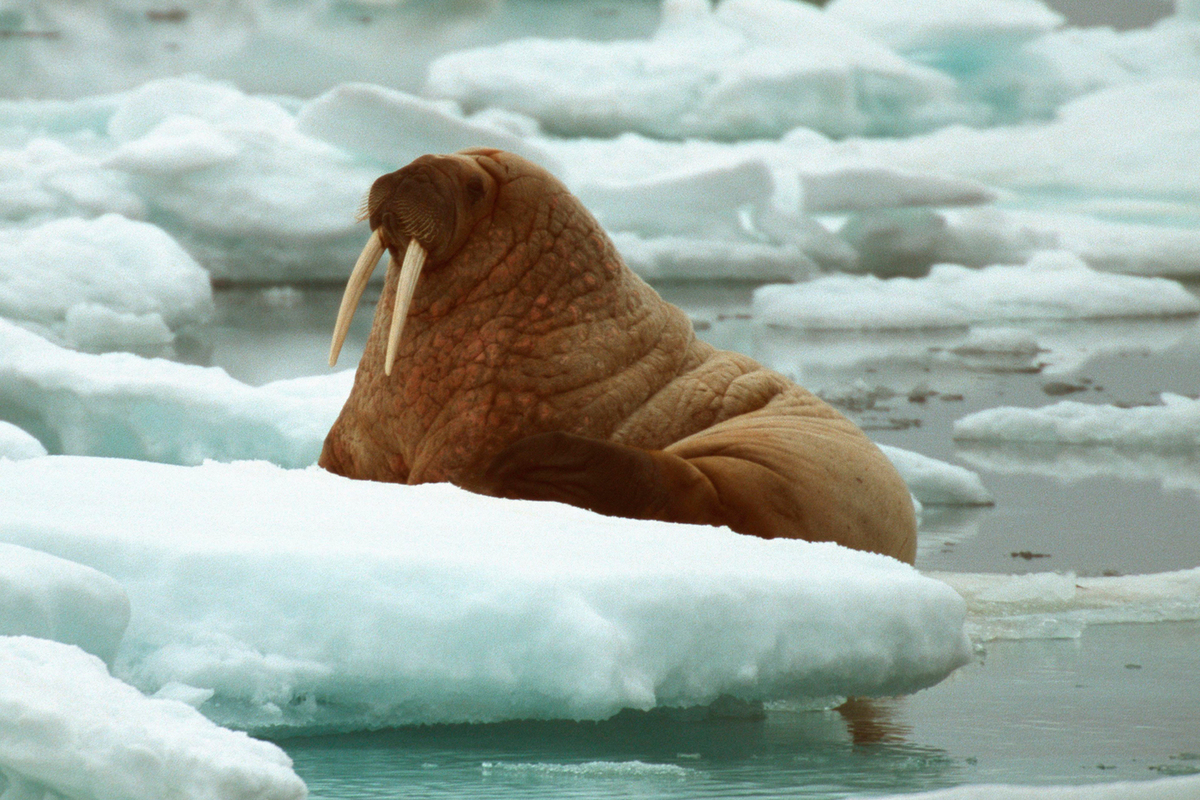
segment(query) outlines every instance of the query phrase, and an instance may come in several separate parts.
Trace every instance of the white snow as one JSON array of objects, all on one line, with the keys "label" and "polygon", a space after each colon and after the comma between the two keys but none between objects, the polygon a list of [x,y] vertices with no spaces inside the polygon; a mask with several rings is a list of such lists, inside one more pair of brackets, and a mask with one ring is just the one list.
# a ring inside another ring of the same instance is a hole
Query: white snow
[{"label": "white snow", "polygon": [[118,579],[129,594],[133,613],[113,673],[150,693],[172,681],[216,692],[205,711],[238,727],[353,728],[413,723],[540,718],[601,719],[625,708],[707,704],[723,693],[749,699],[904,693],[934,683],[968,659],[961,599],[951,589],[892,559],[824,544],[745,537],[723,529],[608,518],[557,504],[495,500],[442,484],[413,487],[343,479],[320,470],[290,471],[260,462],[176,467],[124,460],[53,457],[0,464],[0,539],[71,556]]},{"label": "white snow", "polygon": [[0,420],[0,457],[15,460],[43,456],[48,453],[39,440],[14,424]]},{"label": "white snow", "polygon": [[41,552],[14,545],[0,543],[0,636],[29,635],[76,646],[109,662],[114,656],[129,619],[130,611],[129,601],[122,587],[113,579],[91,568]]},{"label": "white snow", "polygon": [[[144,204],[138,196],[129,190],[122,174],[101,167],[97,157],[76,152],[69,144],[43,136],[32,139],[18,149],[0,148],[0,220],[12,223],[34,223],[63,216],[94,216],[106,213],[118,213],[130,218],[141,218],[145,212]],[[39,127],[53,125],[53,118],[66,107],[81,117],[87,114],[88,101],[66,104],[32,104],[38,111],[31,114]],[[0,131],[5,127],[10,110],[0,101]],[[69,134],[62,137],[78,146],[83,146]]]},{"label": "white snow", "polygon": [[0,315],[65,345],[94,352],[122,349],[151,353],[170,352],[178,333],[193,333],[211,320],[214,310],[208,275],[170,236],[154,226],[109,213],[95,220],[63,218],[26,229],[0,230]]},{"label": "white snow", "polygon": [[527,114],[553,134],[610,136],[630,130],[667,138],[700,137],[727,139],[778,136],[799,125],[834,134],[925,129],[948,116],[963,117],[953,97],[955,82],[946,75],[904,60],[890,49],[812,7],[784,0],[726,0],[712,10],[706,0],[673,0],[664,4],[661,26],[651,39],[599,42],[576,40],[523,39],[443,56],[430,65],[426,91],[434,96],[456,99],[469,111],[494,106]]},{"label": "white snow", "polygon": [[1163,454],[1188,454],[1200,451],[1200,400],[1163,392],[1161,405],[1125,407],[1065,401],[1039,408],[999,407],[976,412],[955,422],[953,432],[954,440],[968,442],[1037,442],[1064,445],[1108,445],[1124,450],[1148,450]]},{"label": "white snow", "polygon": [[291,759],[276,746],[217,726],[191,707],[177,701],[151,699],[110,676],[102,661],[73,646],[25,636],[0,636],[0,769],[7,781],[6,798],[70,797],[74,800],[161,800],[168,797],[204,800],[304,800],[308,790],[291,769]]},{"label": "white snow", "polygon": [[968,611],[967,627],[973,641],[1011,639],[1078,638],[1086,625],[1139,622],[1200,621],[1200,567],[1176,572],[1108,577],[1079,577],[1072,573],[1049,572],[1014,575],[956,573],[929,573],[953,587],[966,600]]},{"label": "white snow", "polygon": [[122,353],[92,355],[68,351],[0,318],[0,418],[16,420],[54,453],[116,456],[194,465],[208,459],[264,458],[285,466],[304,466],[316,462],[323,439],[349,393],[354,370],[252,387],[233,379],[220,368],[207,368]]},{"label": "white snow", "polygon": [[979,475],[963,467],[945,462],[911,451],[888,445],[878,445],[895,467],[916,499],[924,506],[933,505],[991,505],[995,500],[983,485]]},{"label": "white snow", "polygon": [[984,784],[966,785],[934,791],[882,796],[877,800],[1193,800],[1200,792],[1200,776],[1185,776],[1133,781],[1120,781],[1089,785],[1055,785],[1039,786]]},{"label": "white snow", "polygon": [[1200,313],[1200,301],[1176,282],[1164,279],[1098,273],[1073,255],[1058,250],[1036,253],[1025,266],[996,265],[977,270],[949,264],[935,265],[927,277],[881,279],[874,276],[829,275],[798,285],[767,285],[755,291],[752,312],[766,324],[809,329],[908,329],[965,326],[970,323],[1047,319],[1059,320],[1137,317],[1167,317]]}]

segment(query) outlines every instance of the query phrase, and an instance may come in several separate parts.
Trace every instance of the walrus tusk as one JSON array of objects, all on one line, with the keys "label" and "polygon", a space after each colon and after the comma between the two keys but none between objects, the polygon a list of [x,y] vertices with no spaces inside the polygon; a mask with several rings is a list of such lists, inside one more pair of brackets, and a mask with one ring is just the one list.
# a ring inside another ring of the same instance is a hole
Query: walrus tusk
[{"label": "walrus tusk", "polygon": [[[385,374],[390,377],[401,334],[418,278],[422,270],[426,256],[426,249],[413,237],[408,245],[398,279],[387,346],[385,364]],[[388,270],[394,269],[394,262]]]},{"label": "walrus tusk", "polygon": [[357,261],[346,286],[335,324],[328,363],[331,367],[335,365],[356,309],[367,284],[385,249],[378,230],[373,231]]}]

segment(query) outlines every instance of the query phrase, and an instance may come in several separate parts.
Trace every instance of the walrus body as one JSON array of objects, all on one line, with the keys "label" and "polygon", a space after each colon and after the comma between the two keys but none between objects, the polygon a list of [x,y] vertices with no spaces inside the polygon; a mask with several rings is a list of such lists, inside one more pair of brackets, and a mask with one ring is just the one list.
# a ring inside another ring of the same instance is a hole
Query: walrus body
[{"label": "walrus body", "polygon": [[[688,317],[628,270],[596,221],[555,177],[517,156],[495,150],[472,150],[450,156],[426,156],[376,182],[365,209],[374,234],[350,284],[366,284],[360,266],[386,248],[393,260],[351,395],[325,441],[320,466],[348,477],[408,483],[449,481],[471,490],[506,497],[561,501],[617,516],[719,525],[747,534],[833,542],[914,561],[915,523],[910,494],[891,464],[855,425],[817,397],[745,356],[715,349],[696,339]],[[331,361],[358,297],[348,288]],[[395,265],[417,251],[418,284]]]}]

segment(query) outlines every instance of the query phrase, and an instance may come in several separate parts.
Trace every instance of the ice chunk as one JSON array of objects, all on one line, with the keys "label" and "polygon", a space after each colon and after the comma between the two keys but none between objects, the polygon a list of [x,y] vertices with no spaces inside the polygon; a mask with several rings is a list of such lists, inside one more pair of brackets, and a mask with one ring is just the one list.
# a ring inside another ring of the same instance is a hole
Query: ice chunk
[{"label": "ice chunk", "polygon": [[149,219],[169,228],[217,279],[284,281],[296,279],[343,278],[365,239],[365,228],[353,218],[360,201],[379,172],[332,145],[298,132],[295,118],[277,102],[251,96],[221,84],[191,79],[151,81],[124,97],[108,127],[119,146],[102,162],[106,168],[128,174],[130,187],[146,201]]},{"label": "ice chunk", "polygon": [[907,62],[885,46],[805,4],[775,0],[727,0],[711,11],[705,2],[664,3],[662,24],[652,39],[605,42],[527,39],[446,55],[430,64],[427,92],[459,101],[469,112],[495,105],[535,117],[548,132],[561,135],[613,135],[630,130],[673,139],[690,136],[731,139],[781,135],[799,124],[834,135],[927,129],[948,118],[970,117],[954,98],[955,81],[942,73]]},{"label": "ice chunk", "polygon": [[794,286],[770,285],[756,290],[753,300],[753,313],[766,324],[808,329],[910,329],[963,326],[969,323],[1043,319],[1085,319],[1190,315],[1200,312],[1200,302],[1177,282],[1163,279],[1097,273],[1068,252],[1038,252],[1025,266],[996,265],[977,270],[950,264],[936,265],[927,277],[880,279],[873,276],[832,275]]},{"label": "ice chunk", "polygon": [[978,182],[930,174],[912,174],[881,166],[845,166],[802,174],[805,210],[813,214],[880,208],[897,208],[915,206],[950,206],[983,204],[995,199],[995,193]]},{"label": "ice chunk", "polygon": [[218,727],[193,709],[178,701],[150,699],[110,676],[102,661],[75,647],[41,639],[5,636],[0,637],[0,769],[8,780],[6,796],[43,797],[43,793],[87,800],[159,800],[170,797],[270,800],[304,800],[307,789],[293,771],[290,758],[275,745]]},{"label": "ice chunk", "polygon": [[0,543],[0,636],[30,635],[76,646],[107,661],[112,660],[129,620],[130,606],[125,592],[115,580],[89,567],[45,553],[14,545]]},{"label": "ice chunk", "polygon": [[1200,401],[1164,392],[1161,405],[1126,407],[1065,401],[1041,408],[1000,407],[977,412],[954,422],[953,437],[959,441],[1005,441],[1084,445],[1109,445],[1125,449],[1143,449],[1161,453],[1193,453],[1200,450]]},{"label": "ice chunk", "polygon": [[123,175],[102,167],[96,157],[78,153],[62,142],[48,138],[34,138],[20,149],[0,149],[0,221],[29,224],[62,216],[94,216],[107,213],[117,213],[132,218],[141,218],[145,213],[145,207],[140,198],[129,189]]},{"label": "ice chunk", "polygon": [[347,151],[371,158],[390,171],[400,168],[420,156],[429,153],[450,153],[473,147],[491,147],[513,152],[540,164],[553,173],[562,171],[547,152],[524,138],[483,119],[466,119],[455,103],[430,101],[410,94],[368,84],[343,84],[304,104],[297,117],[297,131],[326,141]]},{"label": "ice chunk", "polygon": [[610,518],[559,504],[503,500],[475,495],[446,484],[415,486],[346,480],[321,470],[287,471],[262,462],[175,467],[128,460],[51,457],[0,464],[0,540],[71,554],[117,578],[128,590],[134,612],[113,673],[150,692],[172,681],[216,692],[204,708],[217,719],[250,728],[343,729],[403,724],[539,718],[601,719],[623,709],[707,704],[726,693],[745,699],[902,693],[934,683],[969,658],[960,596],[896,560],[826,544],[759,539],[716,528]]},{"label": "ice chunk", "polygon": [[968,605],[968,628],[974,641],[1005,639],[1077,638],[1088,624],[1200,620],[1200,567],[1181,571],[1154,574],[1105,577],[1079,577],[1071,573],[1033,573],[1025,575],[934,573],[962,595]]},{"label": "ice chunk", "polygon": [[317,460],[322,441],[350,391],[354,370],[321,377],[251,387],[231,378],[224,371],[122,353],[90,355],[67,351],[0,319],[0,418],[19,421],[55,453],[105,455],[196,465],[207,459],[268,459],[285,466],[305,466]]},{"label": "ice chunk", "polygon": [[0,457],[15,460],[44,456],[48,453],[40,441],[12,423],[0,421]]},{"label": "ice chunk", "polygon": [[[994,263],[1014,263],[1024,261],[1036,250],[1061,249],[1072,252],[1093,268],[1104,271],[1182,278],[1200,277],[1200,230],[1175,227],[1165,220],[1165,224],[1141,224],[1114,222],[1083,214],[1064,214],[985,208],[979,209],[947,210],[941,213],[944,223],[934,246],[939,260],[976,266]],[[1166,219],[1185,208],[1144,204],[1139,209],[1132,205],[1128,210],[1146,216],[1160,215]]]},{"label": "ice chunk", "polygon": [[887,445],[878,445],[903,478],[913,496],[923,505],[991,505],[994,501],[992,496],[983,485],[979,475],[963,467],[938,460],[918,453]]},{"label": "ice chunk", "polygon": [[0,314],[63,344],[95,352],[128,349],[158,354],[173,343],[178,332],[189,333],[210,321],[214,311],[208,275],[171,237],[153,225],[111,214],[92,220],[69,218],[48,222],[34,228],[0,231]]},{"label": "ice chunk", "polygon": [[776,245],[754,242],[674,236],[643,238],[635,233],[618,233],[610,234],[615,247],[632,270],[647,279],[796,281],[813,277],[818,271],[818,265],[802,247],[795,245]]},{"label": "ice chunk", "polygon": [[949,174],[978,180],[992,186],[1058,192],[1054,198],[1061,200],[1062,187],[1073,187],[1077,192],[1106,193],[1119,197],[1177,201],[1200,196],[1200,172],[1190,167],[1200,160],[1200,80],[1179,78],[1116,86],[1081,97],[1061,107],[1052,122],[981,130],[956,126],[904,140],[858,140],[842,143],[840,151],[851,152],[858,158],[916,172]]}]

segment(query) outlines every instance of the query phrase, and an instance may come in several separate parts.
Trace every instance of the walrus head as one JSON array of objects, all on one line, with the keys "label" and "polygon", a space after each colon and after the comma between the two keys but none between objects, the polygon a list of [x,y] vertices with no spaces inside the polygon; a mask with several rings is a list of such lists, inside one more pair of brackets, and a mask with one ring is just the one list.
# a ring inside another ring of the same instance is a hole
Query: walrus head
[{"label": "walrus head", "polygon": [[347,285],[331,345],[331,363],[336,357],[371,272],[386,249],[392,260],[351,395],[326,439],[319,465],[348,477],[404,482],[449,481],[470,486],[499,451],[520,437],[563,428],[596,437],[606,437],[687,359],[692,333],[687,316],[663,303],[652,289],[630,272],[595,219],[558,179],[541,167],[509,152],[476,148],[454,154],[424,156],[375,182],[361,210],[373,230]]},{"label": "walrus head", "polygon": [[[390,375],[416,284],[427,264],[432,270],[450,260],[461,248],[475,226],[491,212],[497,194],[498,176],[484,166],[497,151],[481,149],[449,155],[425,155],[400,170],[382,176],[373,183],[359,216],[368,220],[372,232],[350,276],[338,314],[330,352],[329,366],[335,365],[354,313],[366,285],[385,250],[404,254],[397,281],[385,363],[385,374]],[[397,259],[393,258],[388,270],[396,270]]]}]

